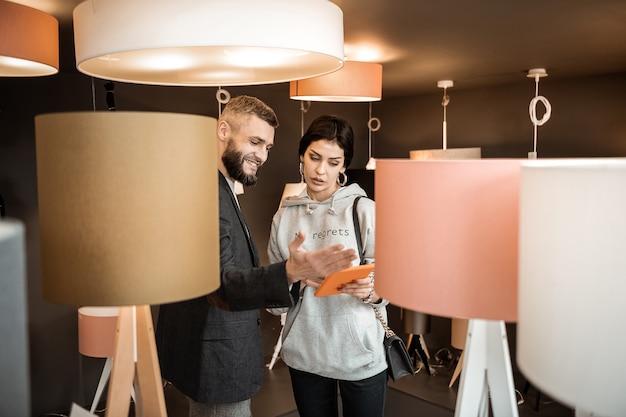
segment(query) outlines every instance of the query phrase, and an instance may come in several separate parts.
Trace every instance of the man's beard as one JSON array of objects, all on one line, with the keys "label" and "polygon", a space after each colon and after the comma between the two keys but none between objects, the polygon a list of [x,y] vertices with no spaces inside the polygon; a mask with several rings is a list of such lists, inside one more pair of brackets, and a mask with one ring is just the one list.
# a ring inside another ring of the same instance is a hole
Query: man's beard
[{"label": "man's beard", "polygon": [[234,142],[233,140],[229,140],[222,156],[222,161],[230,177],[246,186],[252,186],[256,184],[257,180],[257,175],[249,175],[244,172],[243,167],[244,161],[243,154],[239,151],[235,149]]}]

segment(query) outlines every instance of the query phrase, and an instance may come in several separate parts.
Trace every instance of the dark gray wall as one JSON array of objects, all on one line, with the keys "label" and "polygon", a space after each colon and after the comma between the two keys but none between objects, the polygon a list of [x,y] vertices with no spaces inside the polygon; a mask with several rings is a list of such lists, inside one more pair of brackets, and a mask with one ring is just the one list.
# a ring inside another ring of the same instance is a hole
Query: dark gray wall
[{"label": "dark gray wall", "polygon": [[[23,221],[26,227],[28,291],[28,317],[31,357],[32,414],[36,417],[48,412],[67,410],[72,402],[87,403],[93,394],[102,363],[94,360],[79,360],[77,345],[77,321],[75,308],[53,304],[42,299],[40,287],[39,244],[34,128],[34,115],[52,112],[93,110],[92,79],[75,72],[65,71],[55,76],[32,79],[0,79],[0,193],[4,198],[8,216]],[[626,156],[626,73],[588,78],[554,81],[547,77],[540,81],[540,93],[549,99],[553,107],[551,120],[539,130],[538,157],[593,156]],[[534,95],[534,81],[521,74],[520,84],[473,90],[463,90],[462,85],[448,90],[451,100],[448,110],[448,147],[480,146],[484,157],[525,157],[532,148],[532,127],[528,114],[528,104]],[[276,134],[276,143],[267,165],[262,168],[260,183],[241,196],[241,203],[264,260],[271,218],[276,208],[285,182],[299,181],[297,147],[300,131],[300,103],[288,99],[288,84],[271,86],[228,88],[232,95],[251,94],[265,100],[277,111],[281,124]],[[441,93],[433,79],[433,94],[420,96],[391,98],[373,104],[373,114],[382,120],[382,129],[373,134],[375,157],[407,157],[410,149],[441,148]],[[117,110],[169,111],[217,116],[216,88],[191,88],[159,87],[115,84]],[[357,140],[355,157],[351,168],[363,168],[368,158],[367,134],[368,105],[363,103],[346,104],[314,103],[305,116],[305,126],[321,113],[333,113],[344,116],[353,123]],[[266,317],[264,342],[269,356],[277,335],[278,317]],[[98,80],[94,83],[96,109],[106,110],[103,82]],[[447,343],[441,334],[431,340],[434,345]]]}]

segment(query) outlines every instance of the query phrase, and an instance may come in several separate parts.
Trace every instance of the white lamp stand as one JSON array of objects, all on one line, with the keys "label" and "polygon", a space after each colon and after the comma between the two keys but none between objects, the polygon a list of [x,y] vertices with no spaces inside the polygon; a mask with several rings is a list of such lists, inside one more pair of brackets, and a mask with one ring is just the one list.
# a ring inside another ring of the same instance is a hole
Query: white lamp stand
[{"label": "white lamp stand", "polygon": [[509,349],[504,321],[499,320],[469,319],[463,366],[455,411],[455,417],[487,417],[489,413],[489,401],[490,399],[494,417],[518,417],[519,413],[516,398]]}]

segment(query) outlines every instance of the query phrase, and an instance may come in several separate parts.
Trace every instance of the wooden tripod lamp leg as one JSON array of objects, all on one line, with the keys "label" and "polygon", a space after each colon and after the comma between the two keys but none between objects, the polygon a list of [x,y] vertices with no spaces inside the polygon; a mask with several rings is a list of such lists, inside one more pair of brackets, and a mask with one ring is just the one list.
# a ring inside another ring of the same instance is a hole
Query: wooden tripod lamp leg
[{"label": "wooden tripod lamp leg", "polygon": [[[128,306],[120,307],[119,312],[115,345],[115,350],[107,400],[106,417],[128,417],[130,405],[131,392],[135,379],[137,384],[136,391],[136,403],[135,416],[140,417],[166,417],[167,415],[154,335],[152,318],[149,304],[140,306]],[[135,348],[137,355],[135,364]]]},{"label": "wooden tripod lamp leg", "polygon": [[157,352],[151,311],[149,305],[137,306],[137,360],[136,415],[144,417],[166,417],[167,415],[160,369]]}]

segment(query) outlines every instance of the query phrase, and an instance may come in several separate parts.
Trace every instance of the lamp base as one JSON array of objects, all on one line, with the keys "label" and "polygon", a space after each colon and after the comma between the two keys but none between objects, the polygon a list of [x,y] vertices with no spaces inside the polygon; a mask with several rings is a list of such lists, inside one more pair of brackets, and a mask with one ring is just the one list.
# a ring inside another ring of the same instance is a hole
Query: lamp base
[{"label": "lamp base", "polygon": [[149,305],[119,307],[119,312],[111,377],[108,391],[106,417],[125,417],[129,416],[131,391],[135,385],[135,417],[167,417],[162,381],[156,347],[151,311]]},{"label": "lamp base", "polygon": [[464,360],[454,417],[488,417],[490,399],[493,415],[500,417],[518,417],[519,413],[515,393],[509,349],[504,321],[500,321],[477,319],[470,319],[464,353]]}]

